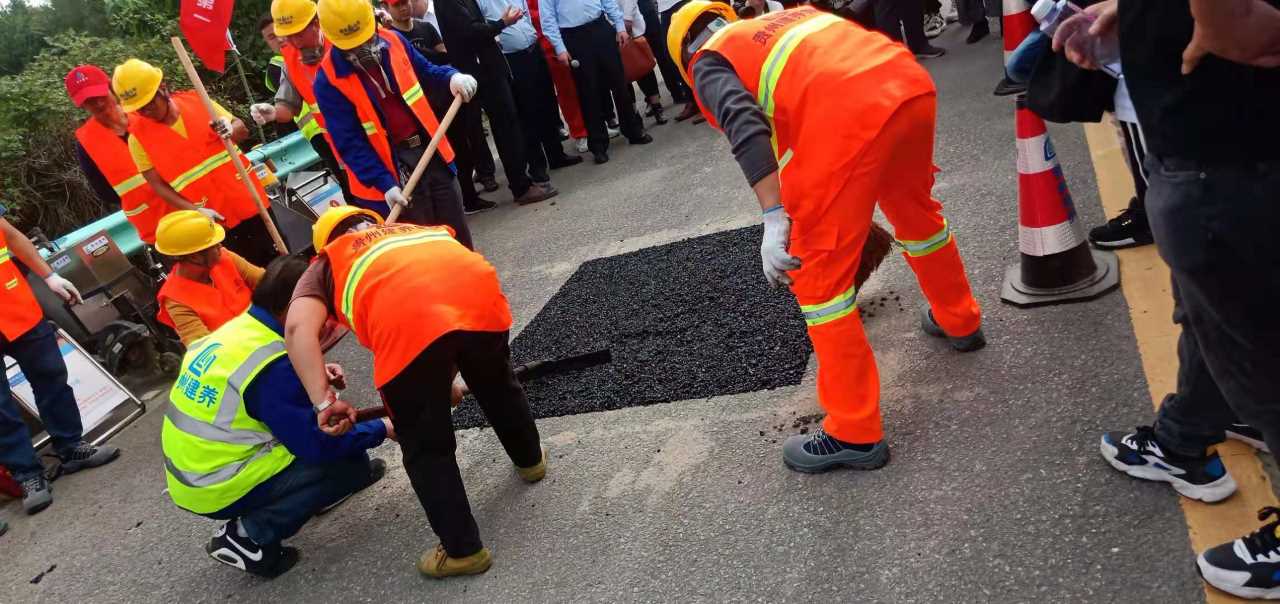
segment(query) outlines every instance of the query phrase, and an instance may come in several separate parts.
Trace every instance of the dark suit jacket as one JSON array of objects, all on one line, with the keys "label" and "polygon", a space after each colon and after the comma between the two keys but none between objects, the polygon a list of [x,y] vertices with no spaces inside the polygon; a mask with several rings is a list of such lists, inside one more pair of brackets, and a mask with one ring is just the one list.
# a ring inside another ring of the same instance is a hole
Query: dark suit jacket
[{"label": "dark suit jacket", "polygon": [[436,15],[449,56],[454,67],[483,81],[496,76],[510,77],[510,69],[495,38],[505,26],[501,21],[486,19],[475,0],[435,0]]}]

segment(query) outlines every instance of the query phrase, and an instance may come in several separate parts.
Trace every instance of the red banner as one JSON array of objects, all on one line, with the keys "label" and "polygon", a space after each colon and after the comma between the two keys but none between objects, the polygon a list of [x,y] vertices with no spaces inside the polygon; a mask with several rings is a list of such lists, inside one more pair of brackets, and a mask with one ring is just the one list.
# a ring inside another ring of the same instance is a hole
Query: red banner
[{"label": "red banner", "polygon": [[228,30],[234,7],[234,0],[181,0],[180,27],[193,51],[208,68],[220,73],[224,71],[226,65],[225,52],[229,49]]}]

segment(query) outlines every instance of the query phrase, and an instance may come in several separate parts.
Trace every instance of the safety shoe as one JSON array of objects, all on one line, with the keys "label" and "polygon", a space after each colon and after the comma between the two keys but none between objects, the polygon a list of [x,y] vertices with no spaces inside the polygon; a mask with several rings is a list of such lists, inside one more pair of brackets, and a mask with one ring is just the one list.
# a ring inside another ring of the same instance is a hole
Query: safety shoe
[{"label": "safety shoe", "polygon": [[322,508],[316,512],[316,516],[327,514],[342,504],[355,494],[363,490],[368,488],[382,479],[386,473],[386,462],[378,458],[372,458],[369,463],[369,480],[365,485],[334,502]]},{"label": "safety shoe", "polygon": [[496,207],[497,203],[478,197],[468,202],[464,202],[464,215],[470,215],[489,210]]},{"label": "safety shoe", "polygon": [[499,189],[499,185],[496,180],[495,176],[491,175],[477,177],[476,180],[481,183],[484,192],[494,192]]},{"label": "safety shoe", "polygon": [[52,491],[51,486],[41,473],[21,482],[23,494],[22,502],[24,511],[29,515],[33,515],[47,508],[52,502]]},{"label": "safety shoe", "polygon": [[101,466],[113,461],[119,456],[120,452],[118,448],[106,445],[95,446],[82,442],[73,448],[59,454],[62,472],[68,474],[85,469]]},{"label": "safety shoe", "polygon": [[531,483],[535,483],[541,480],[545,477],[547,466],[547,462],[546,447],[541,447],[542,456],[540,461],[533,466],[526,468],[516,467],[517,474],[526,482]]},{"label": "safety shoe", "polygon": [[1154,241],[1145,211],[1140,208],[1129,207],[1103,225],[1091,229],[1089,233],[1089,240],[1095,247],[1109,249],[1119,249],[1147,245]]},{"label": "safety shoe", "polygon": [[1103,457],[1116,469],[1133,477],[1145,480],[1168,483],[1180,494],[1189,498],[1211,503],[1225,499],[1235,492],[1236,484],[1215,451],[1198,458],[1190,458],[1163,453],[1151,426],[1140,426],[1133,433],[1117,432],[1107,432],[1101,437],[1100,450]]},{"label": "safety shoe", "polygon": [[889,460],[889,450],[886,443],[882,441],[870,445],[868,450],[862,450],[865,445],[854,445],[840,441],[828,435],[819,427],[811,434],[790,436],[783,444],[784,463],[793,470],[808,473],[821,473],[840,466],[858,470],[873,470],[884,466]]},{"label": "safety shoe", "polygon": [[1208,549],[1197,557],[1197,569],[1205,581],[1217,589],[1247,599],[1280,599],[1280,537],[1276,534],[1280,527],[1280,508],[1265,507],[1257,513],[1259,520],[1276,519],[1244,537]]},{"label": "safety shoe", "polygon": [[1227,439],[1237,440],[1244,443],[1262,452],[1271,453],[1269,447],[1265,442],[1263,434],[1258,430],[1247,424],[1233,424],[1225,429]]},{"label": "safety shoe", "polygon": [[441,544],[433,550],[425,553],[420,558],[416,568],[423,574],[438,579],[454,576],[480,574],[485,572],[492,566],[492,556],[487,547],[483,547],[475,553],[465,557],[457,558],[449,557]]},{"label": "safety shoe", "polygon": [[926,334],[936,337],[947,339],[953,349],[962,352],[969,352],[978,350],[986,346],[985,337],[980,327],[969,335],[957,337],[950,336],[937,324],[930,309],[926,308],[922,310],[921,327]]},{"label": "safety shoe", "polygon": [[286,572],[296,564],[300,554],[296,548],[283,546],[279,544],[261,546],[248,537],[238,535],[238,520],[231,520],[220,527],[205,549],[209,556],[218,562],[261,577],[274,578]]}]

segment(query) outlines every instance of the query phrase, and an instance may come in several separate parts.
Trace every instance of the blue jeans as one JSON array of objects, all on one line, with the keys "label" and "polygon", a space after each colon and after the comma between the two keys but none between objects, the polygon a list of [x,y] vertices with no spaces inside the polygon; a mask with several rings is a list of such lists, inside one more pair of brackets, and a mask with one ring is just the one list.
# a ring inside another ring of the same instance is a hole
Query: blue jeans
[{"label": "blue jeans", "polygon": [[1158,252],[1171,269],[1175,304],[1174,320],[1184,327],[1179,342],[1179,367],[1177,392],[1166,397],[1154,425],[1158,441],[1165,450],[1188,456],[1202,456],[1207,447],[1224,440],[1224,428],[1241,421],[1261,431],[1273,453],[1280,453],[1280,351],[1276,340],[1280,327],[1280,242],[1272,231],[1280,221],[1280,207],[1275,198],[1280,188],[1280,161],[1226,164],[1209,164],[1147,156],[1150,183],[1146,197],[1147,211]]},{"label": "blue jeans", "polygon": [[[56,341],[56,332],[51,323],[43,321],[11,342],[0,336],[0,354],[14,359],[33,388],[36,406],[42,423],[52,440],[55,450],[60,454],[78,445],[83,438],[80,414],[72,389],[67,383],[67,370]],[[21,417],[17,403],[11,395],[8,381],[0,378],[0,464],[8,468],[14,479],[20,482],[34,477],[43,471],[42,467],[31,444],[31,435]]]},{"label": "blue jeans", "polygon": [[320,510],[369,485],[371,480],[370,461],[366,452],[350,458],[334,462],[315,464],[297,460],[283,470],[257,486],[235,502],[223,509],[205,516],[219,520],[238,519],[251,540],[260,545],[274,545],[296,534],[306,522]]}]

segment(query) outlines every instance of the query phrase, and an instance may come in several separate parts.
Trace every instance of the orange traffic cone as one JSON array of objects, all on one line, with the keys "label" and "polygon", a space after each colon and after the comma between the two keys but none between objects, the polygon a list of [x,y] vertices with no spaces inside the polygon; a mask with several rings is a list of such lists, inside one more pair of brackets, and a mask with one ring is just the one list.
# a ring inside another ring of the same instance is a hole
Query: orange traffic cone
[{"label": "orange traffic cone", "polygon": [[1016,105],[1016,129],[1018,158],[1019,236],[1020,263],[1007,269],[1001,296],[1003,301],[1019,306],[1034,306],[1088,300],[1114,289],[1119,283],[1118,260],[1113,252],[1091,250],[1078,221],[1069,191],[1043,120],[1027,108],[1023,97],[1019,96]]},{"label": "orange traffic cone", "polygon": [[1002,0],[1002,30],[1004,57],[1006,64],[1010,55],[1032,30],[1036,29],[1038,25],[1030,13],[1031,3],[1024,0]]}]

